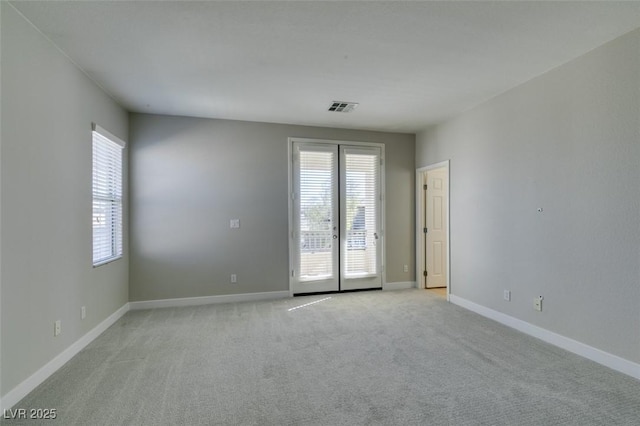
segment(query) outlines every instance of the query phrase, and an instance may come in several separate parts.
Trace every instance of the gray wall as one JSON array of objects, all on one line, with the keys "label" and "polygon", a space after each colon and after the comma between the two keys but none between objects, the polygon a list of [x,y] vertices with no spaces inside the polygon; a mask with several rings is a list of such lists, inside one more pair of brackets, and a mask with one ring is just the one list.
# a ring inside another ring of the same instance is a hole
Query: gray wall
[{"label": "gray wall", "polygon": [[[2,258],[1,281],[2,288],[1,325],[2,396],[11,390],[127,302],[128,298],[128,263],[125,244],[125,259],[92,269],[91,190],[92,162],[91,123],[95,122],[126,140],[128,129],[127,113],[96,86],[6,2],[1,2],[1,84],[2,88],[1,111],[1,248]],[[62,335],[53,338],[53,323],[62,320]],[[80,321],[80,306],[87,306],[87,319]]]},{"label": "gray wall", "polygon": [[[288,290],[288,164],[287,137],[319,138],[386,143],[386,168],[387,282],[414,281],[414,203],[413,199],[415,135],[369,132],[222,120],[131,114],[130,119],[130,200],[131,240],[130,301]],[[242,227],[238,230],[230,230],[228,221],[239,217]],[[238,282],[231,285],[229,276],[237,272]],[[402,272],[403,264],[409,264],[409,273]]]},{"label": "gray wall", "polygon": [[[640,362],[640,171],[640,30],[636,30],[447,122],[418,134],[416,145],[417,167],[451,159],[451,281],[453,294],[635,362]],[[543,312],[532,310],[533,297],[544,295]],[[503,289],[512,290],[512,302],[502,301]]]}]

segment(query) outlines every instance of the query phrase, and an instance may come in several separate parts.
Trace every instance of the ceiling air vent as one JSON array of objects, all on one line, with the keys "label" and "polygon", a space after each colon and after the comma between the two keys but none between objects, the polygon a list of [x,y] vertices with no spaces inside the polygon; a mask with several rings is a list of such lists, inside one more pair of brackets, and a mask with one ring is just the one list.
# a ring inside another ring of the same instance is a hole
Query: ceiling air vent
[{"label": "ceiling air vent", "polygon": [[346,113],[351,112],[360,104],[358,103],[353,102],[337,101],[333,101],[332,105],[328,108],[328,111],[335,112],[339,112]]}]

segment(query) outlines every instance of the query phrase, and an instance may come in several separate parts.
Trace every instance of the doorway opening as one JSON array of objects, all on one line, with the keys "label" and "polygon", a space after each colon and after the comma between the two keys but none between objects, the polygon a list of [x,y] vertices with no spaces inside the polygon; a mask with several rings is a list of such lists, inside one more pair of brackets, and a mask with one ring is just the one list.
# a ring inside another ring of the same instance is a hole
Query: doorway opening
[{"label": "doorway opening", "polygon": [[416,275],[418,288],[431,290],[435,293],[442,294],[449,300],[450,290],[450,255],[449,232],[449,160],[415,170],[416,171]]},{"label": "doorway opening", "polygon": [[290,295],[370,289],[381,289],[384,281],[384,195],[384,145],[380,144],[290,138],[289,196]]}]

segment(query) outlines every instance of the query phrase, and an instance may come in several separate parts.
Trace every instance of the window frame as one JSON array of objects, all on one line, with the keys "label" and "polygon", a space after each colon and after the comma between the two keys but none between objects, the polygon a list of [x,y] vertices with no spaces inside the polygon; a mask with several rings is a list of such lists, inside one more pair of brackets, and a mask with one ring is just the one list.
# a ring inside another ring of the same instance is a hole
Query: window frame
[{"label": "window frame", "polygon": [[[91,219],[92,239],[92,264],[94,268],[107,264],[122,258],[124,250],[124,151],[126,146],[125,142],[96,124],[92,122],[92,215]],[[110,247],[110,255],[96,260],[95,252],[98,241],[96,237],[95,217],[96,213],[96,202],[108,204],[112,210],[108,223],[107,240]],[[109,183],[102,185],[102,191],[96,193],[96,184],[95,180],[97,167],[96,160],[96,145],[103,142],[102,148],[112,152],[106,155],[108,159],[103,157],[102,161],[116,158],[120,160],[115,165],[116,169],[115,176],[108,170],[102,169],[102,174],[108,174]],[[119,147],[117,154],[113,151]],[[116,180],[115,185],[110,179]]]}]

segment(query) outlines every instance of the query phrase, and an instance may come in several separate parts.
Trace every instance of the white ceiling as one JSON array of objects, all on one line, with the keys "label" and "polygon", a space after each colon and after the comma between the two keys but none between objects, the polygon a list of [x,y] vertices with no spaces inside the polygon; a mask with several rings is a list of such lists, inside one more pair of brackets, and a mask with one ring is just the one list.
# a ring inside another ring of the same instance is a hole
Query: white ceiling
[{"label": "white ceiling", "polygon": [[[403,132],[412,133],[472,107],[640,26],[640,2],[364,2],[294,2],[88,1],[12,1],[13,5],[126,109],[139,112]],[[360,102],[360,106],[350,114],[326,112],[333,100]]]}]

